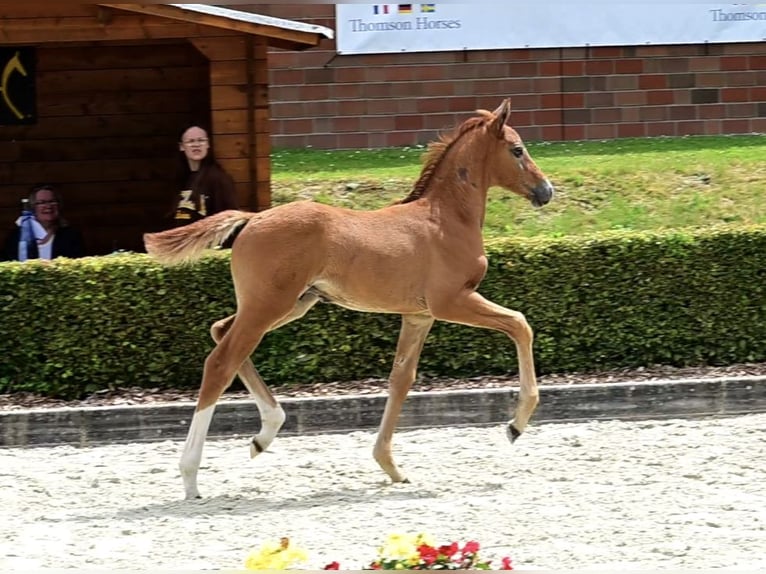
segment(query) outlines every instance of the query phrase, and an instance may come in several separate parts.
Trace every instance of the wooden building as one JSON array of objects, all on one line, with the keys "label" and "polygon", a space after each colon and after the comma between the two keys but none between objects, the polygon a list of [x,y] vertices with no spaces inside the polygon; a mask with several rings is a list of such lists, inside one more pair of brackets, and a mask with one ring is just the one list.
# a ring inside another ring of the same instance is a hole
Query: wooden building
[{"label": "wooden building", "polygon": [[215,154],[236,181],[240,207],[256,211],[270,206],[270,150],[268,82],[268,53],[274,49],[305,50],[333,37],[333,30],[320,26],[205,5],[74,4],[31,1],[0,4],[0,65],[3,69],[0,90],[0,227],[10,229],[20,210],[20,200],[36,182],[56,183],[65,198],[64,215],[84,233],[89,254],[105,254],[117,249],[142,250],[141,233],[162,228],[177,192],[176,172],[179,159],[178,142],[181,132],[192,123],[206,126],[211,132]]}]

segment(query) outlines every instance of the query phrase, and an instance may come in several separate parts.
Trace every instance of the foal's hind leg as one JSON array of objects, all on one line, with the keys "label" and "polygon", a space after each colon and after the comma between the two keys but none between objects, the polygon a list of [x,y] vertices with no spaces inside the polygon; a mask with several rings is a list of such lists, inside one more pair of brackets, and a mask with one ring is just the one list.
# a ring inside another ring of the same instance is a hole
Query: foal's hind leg
[{"label": "foal's hind leg", "polygon": [[203,446],[207,435],[217,401],[222,393],[230,384],[236,372],[257,346],[267,329],[266,325],[258,322],[253,315],[239,312],[223,337],[206,359],[197,405],[190,426],[179,466],[184,483],[187,499],[200,497],[197,485],[197,475],[201,459]]},{"label": "foal's hind leg", "polygon": [[[251,439],[250,450],[251,457],[254,457],[267,449],[277,434],[285,419],[285,413],[255,368],[252,361],[248,356],[240,366],[237,373],[256,404],[261,418],[261,430]],[[230,327],[236,316],[232,315],[213,324],[210,331],[215,342],[219,343]]]},{"label": "foal's hind leg", "polygon": [[381,467],[389,476],[393,482],[408,482],[406,477],[393,460],[391,449],[392,438],[405,399],[415,379],[418,362],[427,336],[434,321],[430,316],[406,315],[402,317],[402,324],[397,345],[396,355],[389,379],[389,393],[373,453],[375,459]]},{"label": "foal's hind leg", "polygon": [[519,367],[520,391],[514,418],[508,423],[507,432],[509,438],[513,443],[525,429],[539,402],[539,395],[537,386],[532,347],[533,339],[533,332],[522,313],[508,309],[489,301],[476,292],[468,292],[431,311],[437,319],[457,323],[497,330],[506,334],[514,341],[517,350]]},{"label": "foal's hind leg", "polygon": [[[261,430],[251,439],[250,448],[251,458],[265,451],[273,441],[284,422],[285,418],[284,411],[258,372],[249,356],[239,368],[238,375],[255,401],[261,417]],[[275,323],[269,330],[274,330],[305,315],[319,300],[318,296],[312,293],[308,293],[300,298],[290,313]],[[217,344],[229,329],[236,315],[232,315],[213,324],[210,333]]]}]

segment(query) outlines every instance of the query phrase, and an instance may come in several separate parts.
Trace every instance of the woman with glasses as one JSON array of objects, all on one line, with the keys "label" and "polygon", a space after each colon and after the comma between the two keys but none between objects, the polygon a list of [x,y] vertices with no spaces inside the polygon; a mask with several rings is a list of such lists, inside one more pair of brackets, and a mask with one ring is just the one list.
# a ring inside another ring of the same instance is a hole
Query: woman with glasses
[{"label": "woman with glasses", "polygon": [[[26,254],[27,259],[42,259],[49,260],[58,257],[78,258],[86,256],[82,234],[75,228],[70,225],[62,215],[62,198],[56,189],[50,184],[34,186],[29,195],[29,205],[34,217],[36,233],[34,239],[28,243]],[[0,259],[4,261],[19,260],[19,245],[21,234],[22,217],[19,217],[6,238]]]},{"label": "woman with glasses", "polygon": [[178,184],[180,189],[172,214],[175,225],[181,226],[227,209],[237,209],[236,193],[233,179],[217,161],[211,148],[207,131],[197,125],[187,128],[182,134],[179,143],[180,175]]}]

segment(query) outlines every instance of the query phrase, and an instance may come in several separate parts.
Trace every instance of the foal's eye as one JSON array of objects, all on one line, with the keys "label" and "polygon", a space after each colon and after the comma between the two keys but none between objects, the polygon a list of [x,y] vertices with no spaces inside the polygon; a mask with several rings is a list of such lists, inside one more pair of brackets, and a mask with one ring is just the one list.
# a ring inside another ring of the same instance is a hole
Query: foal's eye
[{"label": "foal's eye", "polygon": [[511,150],[513,155],[517,158],[521,158],[523,155],[523,151],[524,153],[523,147],[515,147]]}]

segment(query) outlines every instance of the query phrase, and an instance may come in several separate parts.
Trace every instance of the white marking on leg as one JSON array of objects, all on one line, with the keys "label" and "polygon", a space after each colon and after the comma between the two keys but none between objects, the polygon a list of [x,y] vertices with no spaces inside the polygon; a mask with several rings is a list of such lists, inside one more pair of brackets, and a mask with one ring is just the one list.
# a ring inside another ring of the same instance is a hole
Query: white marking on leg
[{"label": "white marking on leg", "polygon": [[261,420],[261,430],[250,440],[250,454],[252,458],[265,451],[274,439],[285,420],[285,413],[255,368],[251,360],[247,358],[239,369],[240,378],[254,401],[259,412]]},{"label": "white marking on leg", "polygon": [[277,404],[273,406],[261,400],[257,397],[254,397],[261,417],[261,429],[253,438],[250,445],[250,456],[253,458],[268,448],[276,436],[284,422],[286,417],[281,405]]},{"label": "white marking on leg", "polygon": [[215,408],[214,404],[200,411],[195,411],[188,433],[179,465],[179,469],[184,483],[186,500],[200,497],[197,485],[197,475],[200,464],[204,444]]}]

